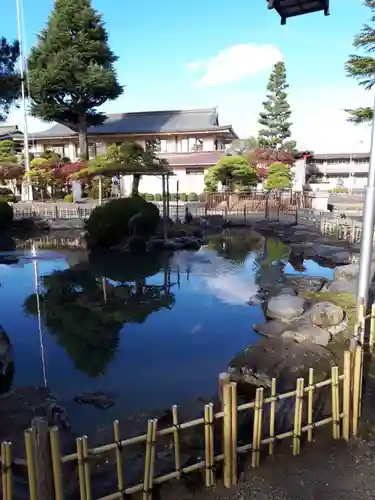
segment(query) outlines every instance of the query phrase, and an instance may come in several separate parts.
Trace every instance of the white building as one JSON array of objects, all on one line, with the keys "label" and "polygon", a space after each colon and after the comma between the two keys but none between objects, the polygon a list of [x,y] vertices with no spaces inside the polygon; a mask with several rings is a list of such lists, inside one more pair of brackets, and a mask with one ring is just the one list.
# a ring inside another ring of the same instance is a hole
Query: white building
[{"label": "white building", "polygon": [[[230,125],[220,126],[217,109],[204,109],[124,113],[108,115],[106,122],[102,125],[88,129],[89,147],[89,153],[91,157],[105,152],[108,146],[114,143],[119,144],[127,140],[135,141],[145,147],[152,144],[155,149],[159,152],[159,156],[167,159],[174,174],[170,181],[170,192],[176,192],[178,180],[179,182],[179,191],[187,193],[193,192],[198,194],[204,191],[204,172],[218,161],[225,153],[225,149],[237,136]],[[63,157],[68,157],[73,161],[79,159],[78,134],[65,126],[58,124],[45,131],[32,134],[30,138],[30,146],[31,152],[37,155],[46,150],[52,150],[58,153]],[[141,179],[140,192],[156,194],[162,192],[161,179],[145,176]],[[131,180],[130,175],[126,183],[130,187]]]},{"label": "white building", "polygon": [[366,186],[370,159],[370,153],[335,153],[333,154],[314,154],[307,167],[307,171],[310,178],[310,183],[321,189],[332,189],[336,187],[344,187],[348,189],[362,189]]}]

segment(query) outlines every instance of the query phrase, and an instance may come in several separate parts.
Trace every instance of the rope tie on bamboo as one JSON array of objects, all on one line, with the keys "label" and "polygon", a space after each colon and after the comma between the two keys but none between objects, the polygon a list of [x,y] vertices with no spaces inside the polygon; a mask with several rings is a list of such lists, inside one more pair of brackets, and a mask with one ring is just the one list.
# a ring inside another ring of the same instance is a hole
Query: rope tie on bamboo
[{"label": "rope tie on bamboo", "polygon": [[1,470],[2,474],[6,474],[8,471],[12,469],[13,463],[9,465],[7,465],[3,462],[1,462]]},{"label": "rope tie on bamboo", "polygon": [[122,442],[120,441],[115,441],[115,443],[119,451],[122,452],[123,448]]}]

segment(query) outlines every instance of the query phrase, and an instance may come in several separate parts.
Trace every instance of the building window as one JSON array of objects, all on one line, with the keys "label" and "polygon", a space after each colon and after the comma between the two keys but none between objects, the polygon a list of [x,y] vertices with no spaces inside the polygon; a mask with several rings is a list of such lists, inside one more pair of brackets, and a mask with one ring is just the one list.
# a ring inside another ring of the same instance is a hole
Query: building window
[{"label": "building window", "polygon": [[189,152],[189,142],[188,138],[182,138],[181,141],[181,152],[184,153],[185,153]]},{"label": "building window", "polygon": [[68,152],[68,146],[64,144],[59,144],[57,145],[51,145],[51,146],[46,148],[46,150],[52,151],[57,154],[62,158],[62,157],[66,157]]},{"label": "building window", "polygon": [[186,168],[186,175],[204,175],[204,169],[202,168]]},{"label": "building window", "polygon": [[189,139],[189,150],[193,152],[202,151],[203,149],[203,140],[202,140],[198,138],[191,138],[193,139]]},{"label": "building window", "polygon": [[88,145],[88,152],[89,158],[93,158],[97,156],[97,147],[95,143]]},{"label": "building window", "polygon": [[167,140],[163,139],[161,139],[160,142],[160,151],[161,153],[165,153],[168,152],[167,145]]}]

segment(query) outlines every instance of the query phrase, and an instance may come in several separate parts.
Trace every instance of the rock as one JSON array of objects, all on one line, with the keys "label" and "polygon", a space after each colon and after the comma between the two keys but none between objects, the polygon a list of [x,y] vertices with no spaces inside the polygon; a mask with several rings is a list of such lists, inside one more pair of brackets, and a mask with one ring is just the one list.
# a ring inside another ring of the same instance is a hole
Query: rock
[{"label": "rock", "polygon": [[248,347],[234,358],[229,365],[229,371],[232,380],[241,385],[243,390],[246,385],[271,388],[272,378],[277,378],[278,391],[294,389],[297,377],[303,377],[307,380],[309,368],[315,368],[317,381],[322,380],[329,376],[331,368],[336,362],[333,354],[322,346],[309,342],[296,343],[291,339],[270,339],[262,339],[255,344]]},{"label": "rock", "polygon": [[314,325],[302,325],[286,331],[280,336],[284,339],[291,339],[298,343],[308,341],[321,346],[326,346],[330,342],[331,338],[331,334],[326,330]]},{"label": "rock", "polygon": [[296,296],[297,294],[297,293],[294,288],[287,286],[280,288],[280,294],[283,295],[289,295]]},{"label": "rock", "polygon": [[295,290],[297,294],[301,294],[302,295],[307,292],[311,291],[312,292],[318,292],[322,289],[324,284],[326,283],[326,279],[318,277],[312,277],[289,275],[285,275],[284,279],[287,285],[291,287]]},{"label": "rock", "polygon": [[337,280],[339,281],[334,281],[330,284],[328,285],[327,290],[328,292],[341,293],[345,293],[351,295],[356,296],[357,290],[357,281],[355,280],[345,281],[347,280]]},{"label": "rock", "polygon": [[83,393],[75,397],[74,398],[74,402],[78,404],[86,404],[91,405],[97,408],[103,409],[107,409],[111,407],[115,404],[114,396],[112,393],[101,391],[97,391],[95,392]]},{"label": "rock", "polygon": [[253,329],[259,334],[269,338],[277,338],[281,337],[282,333],[288,329],[289,325],[280,321],[274,320],[263,324],[254,324]]},{"label": "rock", "polygon": [[[344,318],[342,322],[340,324],[328,327],[327,330],[328,331],[329,331],[332,336],[334,336],[347,330],[348,326],[348,320],[347,316],[344,316]],[[352,333],[353,332],[350,332],[350,336]]]},{"label": "rock", "polygon": [[331,255],[329,258],[333,263],[338,264],[349,264],[351,261],[351,253],[347,251],[341,251]]},{"label": "rock", "polygon": [[306,231],[300,231],[296,232],[289,237],[288,240],[292,243],[297,243],[314,240],[316,239],[316,233],[310,232],[312,231],[308,231],[304,230]]},{"label": "rock", "polygon": [[304,299],[301,297],[290,295],[284,294],[286,295],[279,295],[270,299],[267,305],[267,310],[266,314],[268,318],[277,319],[284,321],[290,321],[302,315],[304,311]]},{"label": "rock", "polygon": [[344,312],[342,308],[332,303],[327,301],[315,303],[308,312],[312,324],[326,328],[331,326],[335,326],[339,324],[343,321],[344,317]]},{"label": "rock", "polygon": [[340,266],[336,268],[334,275],[334,280],[336,281],[341,279],[348,280],[357,279],[359,272],[359,264],[350,264],[348,265]]}]

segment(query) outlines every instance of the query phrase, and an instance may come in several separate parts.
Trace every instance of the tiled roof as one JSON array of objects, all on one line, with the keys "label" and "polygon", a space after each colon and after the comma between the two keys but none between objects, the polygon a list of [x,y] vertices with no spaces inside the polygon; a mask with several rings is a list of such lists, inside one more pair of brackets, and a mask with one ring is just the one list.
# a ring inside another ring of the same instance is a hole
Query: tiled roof
[{"label": "tiled roof", "polygon": [[225,155],[225,151],[210,151],[205,152],[178,153],[159,154],[160,157],[167,159],[171,167],[195,167],[210,166],[214,165]]},{"label": "tiled roof", "polygon": [[[148,134],[186,132],[217,130],[224,130],[231,129],[231,126],[219,126],[217,110],[214,108],[210,109],[183,110],[165,111],[155,111],[113,114],[107,115],[107,120],[103,124],[96,127],[92,127],[87,130],[89,134],[107,135],[126,134]],[[44,131],[31,134],[35,138],[46,138],[75,136],[76,132],[63,125],[57,124],[52,127]]]},{"label": "tiled roof", "polygon": [[18,128],[17,126],[11,125],[12,126],[7,125],[3,125],[1,126],[0,127],[0,138],[3,137],[7,137],[13,134],[22,134],[22,133]]}]

